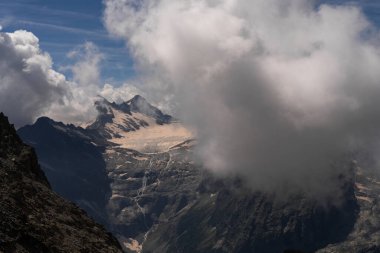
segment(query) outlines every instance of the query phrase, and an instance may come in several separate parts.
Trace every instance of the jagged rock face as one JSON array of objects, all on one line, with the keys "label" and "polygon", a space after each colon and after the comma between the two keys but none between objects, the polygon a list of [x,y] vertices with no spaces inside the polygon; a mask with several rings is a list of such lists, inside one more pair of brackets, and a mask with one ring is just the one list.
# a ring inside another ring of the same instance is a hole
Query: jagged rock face
[{"label": "jagged rock face", "polygon": [[90,252],[121,252],[121,248],[115,239],[100,226],[92,220],[80,209],[73,204],[61,198],[52,191],[44,174],[40,169],[33,149],[21,142],[13,126],[9,125],[7,118],[0,113],[0,252]]},{"label": "jagged rock face", "polygon": [[[104,210],[98,211],[107,215],[106,225],[117,236],[127,252],[277,252],[297,250],[314,251],[328,245],[342,242],[350,232],[355,224],[358,211],[357,201],[355,197],[352,176],[341,180],[344,194],[340,206],[322,207],[316,203],[301,196],[294,196],[283,202],[276,201],[269,196],[259,193],[253,193],[242,185],[238,179],[216,179],[193,161],[193,135],[178,122],[147,103],[145,99],[138,96],[127,102],[118,104],[102,101],[97,103],[99,116],[95,122],[87,128],[73,131],[71,126],[60,125],[61,134],[71,136],[79,142],[96,144],[102,155],[111,190]],[[47,143],[45,139],[38,137],[29,143],[36,147],[42,163],[48,158],[43,150],[37,148],[42,145],[55,150],[55,143]],[[49,166],[61,171],[59,158]],[[158,121],[163,117],[171,120]],[[40,128],[37,124],[30,128]],[[96,184],[91,179],[88,184]]]},{"label": "jagged rock face", "polygon": [[105,138],[120,137],[119,132],[125,132],[136,131],[143,127],[156,124],[162,125],[171,123],[173,119],[171,116],[163,113],[157,108],[148,103],[143,97],[137,95],[128,101],[120,104],[112,103],[104,99],[99,100],[94,103],[99,113],[95,122],[87,127],[90,129],[94,129],[101,133]]}]

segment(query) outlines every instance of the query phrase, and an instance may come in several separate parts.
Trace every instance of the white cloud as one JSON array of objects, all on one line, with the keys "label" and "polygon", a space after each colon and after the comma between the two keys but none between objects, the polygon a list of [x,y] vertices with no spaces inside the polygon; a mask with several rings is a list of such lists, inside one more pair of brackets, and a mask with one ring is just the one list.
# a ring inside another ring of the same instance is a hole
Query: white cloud
[{"label": "white cloud", "polygon": [[129,99],[134,95],[138,93],[138,90],[131,85],[125,84],[118,87],[115,87],[109,84],[102,85],[100,75],[100,64],[104,57],[94,43],[87,42],[68,53],[68,57],[72,59],[75,63],[71,66],[67,66],[64,68],[71,70],[73,74],[73,81],[67,84],[67,88],[70,92],[70,96],[67,97],[64,105],[54,104],[46,114],[48,116],[56,120],[73,123],[77,125],[92,122],[96,117],[98,112],[94,106],[94,103],[98,95],[102,96],[110,101],[119,102],[125,101]]},{"label": "white cloud", "polygon": [[208,168],[218,172],[237,173],[246,177],[255,189],[281,191],[288,186],[315,194],[331,193],[332,178],[345,169],[339,167],[334,169],[330,167],[331,160],[362,145],[368,147],[376,145],[380,123],[380,105],[377,98],[380,94],[380,49],[378,41],[379,36],[358,8],[351,6],[315,6],[311,0],[220,0],[184,0],[180,1],[162,0],[107,0],[105,4],[104,22],[109,32],[115,36],[124,38],[141,70],[155,85],[150,87],[158,96],[171,94],[188,124],[196,128],[200,136],[199,152]]},{"label": "white cloud", "polygon": [[124,84],[118,87],[116,87],[110,84],[105,84],[102,89],[99,93],[99,95],[105,98],[110,101],[113,101],[117,103],[121,103],[121,102],[129,100],[131,98],[136,95],[143,95],[139,89],[138,89],[134,86],[130,84]]},{"label": "white cloud", "polygon": [[97,95],[102,94],[109,99],[129,99],[132,95],[128,93],[131,88],[127,85],[116,88],[110,87],[110,85],[103,86],[100,82],[100,63],[103,57],[95,45],[91,43],[87,43],[74,49],[69,55],[75,64],[65,67],[73,72],[73,80],[67,80],[65,76],[53,69],[53,63],[49,54],[41,50],[39,46],[39,40],[33,33],[21,30],[11,33],[0,33],[0,110],[7,114],[12,122],[18,127],[32,123],[36,118],[44,115],[68,123],[80,124],[94,120],[97,114],[93,104]]},{"label": "white cloud", "polygon": [[90,122],[96,117],[97,112],[93,105],[98,94],[101,88],[100,79],[100,63],[103,57],[96,46],[93,43],[87,42],[68,53],[68,57],[72,59],[75,63],[72,65],[64,67],[72,71],[73,77],[73,81],[67,84],[66,88],[71,94],[64,99],[65,105],[53,104],[46,115],[56,120],[78,124]]},{"label": "white cloud", "polygon": [[64,76],[52,69],[52,61],[49,55],[40,50],[38,38],[31,33],[26,31],[21,30],[13,33],[0,33],[0,109],[9,115],[12,121],[18,126],[31,122],[37,116],[44,113],[49,106],[54,103],[63,104],[63,98],[68,95],[65,87],[67,82]]}]

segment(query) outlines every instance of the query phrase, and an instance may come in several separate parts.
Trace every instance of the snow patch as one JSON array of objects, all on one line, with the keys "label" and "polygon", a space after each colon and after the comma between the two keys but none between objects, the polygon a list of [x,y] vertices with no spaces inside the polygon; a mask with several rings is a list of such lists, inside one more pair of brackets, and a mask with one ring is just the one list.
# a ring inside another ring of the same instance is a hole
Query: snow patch
[{"label": "snow patch", "polygon": [[133,149],[145,153],[150,153],[163,152],[168,150],[172,147],[181,143],[185,141],[193,138],[194,134],[186,128],[180,123],[174,123],[170,124],[160,125],[155,124],[145,128],[141,128],[140,130],[131,132],[125,132],[119,133],[120,138],[113,138],[109,141],[119,145],[124,148]]}]

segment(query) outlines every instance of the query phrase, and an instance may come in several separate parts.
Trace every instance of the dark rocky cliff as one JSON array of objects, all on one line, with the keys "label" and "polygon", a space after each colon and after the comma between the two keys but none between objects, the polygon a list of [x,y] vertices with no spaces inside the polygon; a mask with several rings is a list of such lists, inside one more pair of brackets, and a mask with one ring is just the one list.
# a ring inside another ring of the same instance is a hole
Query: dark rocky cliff
[{"label": "dark rocky cliff", "polygon": [[115,238],[102,227],[89,218],[83,210],[60,197],[52,191],[46,178],[38,164],[36,154],[32,148],[22,143],[13,126],[9,124],[8,119],[0,112],[0,252],[34,252],[38,253],[55,252],[121,252],[121,248]]}]

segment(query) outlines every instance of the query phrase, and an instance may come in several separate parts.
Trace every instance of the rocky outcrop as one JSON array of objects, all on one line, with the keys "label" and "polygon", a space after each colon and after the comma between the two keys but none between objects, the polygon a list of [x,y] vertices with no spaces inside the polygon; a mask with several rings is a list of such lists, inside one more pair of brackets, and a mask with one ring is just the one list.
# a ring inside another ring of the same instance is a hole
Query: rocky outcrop
[{"label": "rocky outcrop", "polygon": [[44,174],[38,164],[36,154],[32,148],[22,143],[15,130],[9,123],[6,117],[1,112],[0,117],[0,252],[71,252],[121,252],[121,248],[115,238],[87,216],[85,212],[53,192]]}]

